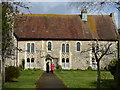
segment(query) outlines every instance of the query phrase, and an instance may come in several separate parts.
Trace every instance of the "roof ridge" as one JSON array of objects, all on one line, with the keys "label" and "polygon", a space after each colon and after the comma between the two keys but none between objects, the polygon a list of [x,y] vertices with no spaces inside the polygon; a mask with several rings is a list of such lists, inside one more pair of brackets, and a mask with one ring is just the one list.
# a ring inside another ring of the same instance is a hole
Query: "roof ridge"
[{"label": "roof ridge", "polygon": [[[19,15],[28,16],[80,16],[82,14],[21,14]],[[109,15],[87,15],[90,16],[111,16]]]},{"label": "roof ridge", "polygon": [[80,14],[20,14],[20,15],[33,16],[78,16]]}]

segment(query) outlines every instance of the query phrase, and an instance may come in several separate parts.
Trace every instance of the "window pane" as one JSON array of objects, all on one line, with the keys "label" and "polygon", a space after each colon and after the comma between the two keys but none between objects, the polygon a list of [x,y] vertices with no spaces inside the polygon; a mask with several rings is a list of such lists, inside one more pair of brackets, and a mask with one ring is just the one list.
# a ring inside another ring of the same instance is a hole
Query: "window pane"
[{"label": "window pane", "polygon": [[65,53],[65,44],[62,44],[62,53]]},{"label": "window pane", "polygon": [[81,43],[77,42],[77,51],[80,51],[80,44]]},{"label": "window pane", "polygon": [[66,68],[69,68],[69,58],[67,58],[66,61]]},{"label": "window pane", "polygon": [[34,68],[34,58],[32,58],[31,61],[31,68]]},{"label": "window pane", "polygon": [[48,42],[48,50],[51,50],[51,42]]},{"label": "window pane", "polygon": [[67,44],[66,47],[66,52],[69,52],[69,44]]},{"label": "window pane", "polygon": [[63,57],[62,62],[65,62],[65,59]]},{"label": "window pane", "polygon": [[30,43],[27,43],[27,52],[30,52]]},{"label": "window pane", "polygon": [[65,59],[63,57],[62,62],[62,68],[65,68]]},{"label": "window pane", "polygon": [[31,46],[31,51],[33,54],[34,50],[34,43],[32,43]]},{"label": "window pane", "polygon": [[33,59],[32,57],[31,62],[34,62],[34,58]]},{"label": "window pane", "polygon": [[31,59],[27,58],[27,62],[30,62],[30,60]]},{"label": "window pane", "polygon": [[27,68],[30,68],[30,60],[31,59],[27,58]]},{"label": "window pane", "polygon": [[69,63],[69,58],[68,59],[67,57],[66,62]]}]

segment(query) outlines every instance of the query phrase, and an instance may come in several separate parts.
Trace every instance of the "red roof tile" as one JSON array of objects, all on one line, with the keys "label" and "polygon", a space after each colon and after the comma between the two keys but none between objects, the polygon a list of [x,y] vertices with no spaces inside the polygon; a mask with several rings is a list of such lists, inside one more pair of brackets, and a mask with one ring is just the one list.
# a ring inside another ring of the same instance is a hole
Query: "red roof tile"
[{"label": "red roof tile", "polygon": [[[55,15],[51,14],[43,15],[45,14],[42,14],[38,15],[23,15],[21,19],[25,18],[25,21],[19,22],[19,24],[15,29],[15,33],[16,37],[20,39],[21,38],[39,38],[44,39],[42,38],[53,39],[104,39],[115,40],[117,37],[114,23],[113,23],[112,19],[113,18],[108,15],[88,15],[88,20],[87,22],[83,21],[82,20],[80,15]],[[17,24],[17,21],[16,22]]]}]

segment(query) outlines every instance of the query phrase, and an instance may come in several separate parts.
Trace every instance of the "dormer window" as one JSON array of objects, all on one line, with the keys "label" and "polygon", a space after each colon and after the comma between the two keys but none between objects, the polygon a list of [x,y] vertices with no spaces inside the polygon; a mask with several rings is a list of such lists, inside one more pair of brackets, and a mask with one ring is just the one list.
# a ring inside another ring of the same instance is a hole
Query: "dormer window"
[{"label": "dormer window", "polygon": [[84,9],[81,11],[82,19],[83,21],[87,21],[87,11],[88,10]]}]

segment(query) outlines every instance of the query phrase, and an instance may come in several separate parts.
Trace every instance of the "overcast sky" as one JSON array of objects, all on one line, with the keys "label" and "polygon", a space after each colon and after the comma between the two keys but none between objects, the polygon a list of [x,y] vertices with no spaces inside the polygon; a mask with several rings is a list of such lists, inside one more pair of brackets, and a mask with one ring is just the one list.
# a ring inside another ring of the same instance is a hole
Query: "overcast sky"
[{"label": "overcast sky", "polygon": [[[71,6],[71,2],[29,2],[31,3],[24,2],[25,5],[30,7],[30,12],[36,14],[80,14],[81,10],[78,8],[76,6],[73,1]],[[115,17],[117,25],[118,25],[118,10],[114,7],[110,5],[107,6],[103,7],[105,8],[102,8],[100,12],[97,10],[91,10],[87,13],[89,14],[93,14],[91,15],[96,14],[96,15],[98,14],[102,14],[102,15],[106,14],[104,15],[108,14],[108,15],[113,12],[115,13]],[[21,13],[29,13],[29,11],[23,8],[19,8]]]}]

